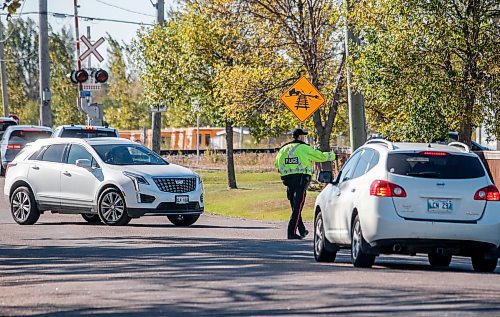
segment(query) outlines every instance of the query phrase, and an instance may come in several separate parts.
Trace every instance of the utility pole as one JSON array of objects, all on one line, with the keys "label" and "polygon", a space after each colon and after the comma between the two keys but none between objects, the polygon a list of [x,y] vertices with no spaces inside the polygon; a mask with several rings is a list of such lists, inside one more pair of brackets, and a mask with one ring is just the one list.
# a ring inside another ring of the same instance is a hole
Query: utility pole
[{"label": "utility pole", "polygon": [[50,66],[49,53],[48,30],[47,4],[47,0],[39,0],[39,57],[40,79],[40,97],[41,101],[40,106],[40,125],[51,127],[52,125],[51,97],[50,86]]},{"label": "utility pole", "polygon": [[[350,135],[351,153],[366,142],[365,114],[364,103],[364,99],[361,93],[354,92],[352,86],[352,76],[348,62],[346,65],[347,74],[346,79],[347,79],[348,99],[350,130]],[[360,40],[354,33],[350,24],[349,26],[349,19],[348,17],[350,9],[350,5],[348,0],[345,0],[346,19],[345,32],[345,48],[346,60],[348,60],[349,52],[349,45],[360,45]]]},{"label": "utility pole", "polygon": [[0,22],[0,67],[2,91],[3,113],[5,117],[9,116],[8,99],[7,86],[6,67],[4,57],[4,46],[3,25],[1,21]]},{"label": "utility pole", "polygon": [[[161,134],[161,112],[152,112],[152,150],[159,154],[161,148],[160,144]],[[157,13],[157,24],[163,27],[164,21],[164,0],[158,0],[156,5]]]}]

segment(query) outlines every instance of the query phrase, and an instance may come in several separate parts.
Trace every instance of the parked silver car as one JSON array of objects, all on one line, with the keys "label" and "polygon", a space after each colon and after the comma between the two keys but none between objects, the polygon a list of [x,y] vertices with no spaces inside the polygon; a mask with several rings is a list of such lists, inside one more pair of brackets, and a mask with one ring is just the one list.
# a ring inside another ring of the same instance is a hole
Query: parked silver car
[{"label": "parked silver car", "polygon": [[9,125],[3,134],[0,144],[0,152],[1,168],[0,174],[4,175],[8,163],[12,161],[17,155],[26,145],[28,143],[44,138],[49,138],[52,133],[52,129],[43,126],[21,125]]}]

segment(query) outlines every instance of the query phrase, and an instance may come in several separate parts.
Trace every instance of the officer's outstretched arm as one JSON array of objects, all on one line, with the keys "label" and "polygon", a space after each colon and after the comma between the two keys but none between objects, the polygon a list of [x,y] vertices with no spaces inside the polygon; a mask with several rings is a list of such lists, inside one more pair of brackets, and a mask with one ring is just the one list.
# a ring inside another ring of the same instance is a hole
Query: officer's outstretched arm
[{"label": "officer's outstretched arm", "polygon": [[334,152],[333,151],[327,152],[322,152],[313,148],[309,146],[307,152],[311,160],[317,162],[323,162],[335,160],[336,156]]}]

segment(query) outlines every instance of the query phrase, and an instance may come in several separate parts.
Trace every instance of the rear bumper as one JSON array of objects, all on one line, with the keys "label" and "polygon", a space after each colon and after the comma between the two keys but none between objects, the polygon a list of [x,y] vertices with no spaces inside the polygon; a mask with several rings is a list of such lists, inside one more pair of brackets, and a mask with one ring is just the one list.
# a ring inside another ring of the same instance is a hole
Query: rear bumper
[{"label": "rear bumper", "polygon": [[459,240],[427,239],[386,239],[384,240],[378,240],[370,243],[370,247],[374,248],[375,253],[390,254],[398,253],[403,254],[429,253],[449,255],[470,256],[477,254],[487,254],[492,257],[498,257],[500,254],[500,248],[493,244],[489,243],[475,241]]},{"label": "rear bumper", "polygon": [[434,241],[456,241],[476,243],[483,243],[495,246],[496,248],[500,247],[500,212],[491,206],[485,211],[482,218],[473,223],[463,223],[438,221],[416,220],[410,220],[399,217],[394,210],[394,206],[379,206],[382,207],[387,207],[376,210],[360,212],[361,224],[364,236],[366,241],[371,244],[378,241],[387,240],[398,240],[413,239]]}]

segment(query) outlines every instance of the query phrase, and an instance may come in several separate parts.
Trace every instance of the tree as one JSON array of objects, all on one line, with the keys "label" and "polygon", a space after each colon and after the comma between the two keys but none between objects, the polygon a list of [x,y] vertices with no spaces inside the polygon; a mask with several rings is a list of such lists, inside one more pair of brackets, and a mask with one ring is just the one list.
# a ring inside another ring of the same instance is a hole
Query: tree
[{"label": "tree", "polygon": [[358,88],[363,92],[367,100],[367,108],[372,126],[398,140],[427,141],[444,137],[449,130],[458,130],[461,141],[470,144],[473,128],[485,121],[491,127],[496,121],[495,116],[499,113],[498,91],[498,70],[499,56],[498,28],[494,19],[498,14],[498,2],[485,0],[434,0],[428,1],[374,0],[358,4],[353,14],[364,43],[358,51],[358,59],[354,66]]},{"label": "tree", "polygon": [[[299,74],[306,74],[314,85],[321,91],[326,92],[329,102],[313,115],[313,120],[315,132],[318,138],[320,149],[326,151],[330,149],[330,140],[338,108],[344,68],[344,53],[341,39],[340,10],[336,3],[330,0],[299,0],[295,1],[277,0],[248,0],[249,5],[247,9],[249,14],[266,26],[274,26],[272,36],[276,37],[280,46],[280,53],[288,59],[292,65],[300,65]],[[332,169],[328,164],[323,164],[323,169]],[[337,56],[341,57],[339,62]],[[294,79],[298,78],[297,74]]]},{"label": "tree", "polygon": [[120,129],[138,129],[151,125],[148,121],[149,115],[147,104],[138,102],[141,98],[141,88],[138,82],[132,79],[133,77],[128,70],[123,53],[124,50],[118,42],[108,35],[107,39],[110,44],[108,69],[110,73],[109,84],[107,92],[107,98],[104,103],[105,105],[105,118],[107,123]]},{"label": "tree", "polygon": [[57,61],[50,64],[53,119],[54,125],[59,125],[71,123],[74,124],[84,124],[86,118],[85,114],[78,109],[77,104],[78,91],[76,86],[66,77],[75,67],[75,61],[73,52],[74,44],[73,37],[69,28],[64,28],[58,33],[51,32],[49,36],[49,55],[51,61]]}]

